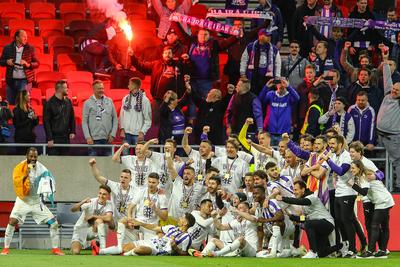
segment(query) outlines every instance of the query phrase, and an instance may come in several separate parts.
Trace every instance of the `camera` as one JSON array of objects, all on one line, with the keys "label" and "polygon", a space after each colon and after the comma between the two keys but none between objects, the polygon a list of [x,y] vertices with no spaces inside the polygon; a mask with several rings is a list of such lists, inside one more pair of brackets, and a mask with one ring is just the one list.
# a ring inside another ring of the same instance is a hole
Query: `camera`
[{"label": "camera", "polygon": [[278,85],[276,84],[281,84],[281,80],[279,79],[274,79],[273,82],[273,84]]},{"label": "camera", "polygon": [[332,81],[333,80],[333,76],[327,76],[323,78],[325,79],[323,80],[328,81]]}]

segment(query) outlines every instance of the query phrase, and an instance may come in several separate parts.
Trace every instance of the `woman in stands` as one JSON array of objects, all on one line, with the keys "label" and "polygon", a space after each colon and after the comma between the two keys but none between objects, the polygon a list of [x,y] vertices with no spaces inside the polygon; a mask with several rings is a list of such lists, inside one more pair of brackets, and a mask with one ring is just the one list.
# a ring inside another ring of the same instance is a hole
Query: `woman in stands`
[{"label": "woman in stands", "polygon": [[[13,119],[13,123],[15,127],[15,134],[14,138],[16,143],[36,143],[36,134],[34,133],[34,129],[39,121],[38,116],[32,108],[30,104],[30,97],[29,92],[25,91],[20,91],[17,96],[16,105],[13,111],[14,115]],[[26,148],[24,147],[17,147],[17,154],[25,154]]]}]

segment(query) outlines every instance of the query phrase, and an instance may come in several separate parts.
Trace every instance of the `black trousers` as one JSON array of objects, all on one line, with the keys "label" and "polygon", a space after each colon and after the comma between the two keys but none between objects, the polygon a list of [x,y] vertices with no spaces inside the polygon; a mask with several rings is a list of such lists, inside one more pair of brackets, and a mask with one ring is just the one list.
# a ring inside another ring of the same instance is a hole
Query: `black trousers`
[{"label": "black trousers", "polygon": [[334,218],[335,226],[335,236],[336,244],[339,244],[341,240],[340,233],[339,223],[338,222],[335,215],[335,189],[331,190],[329,190],[329,204],[330,212],[333,218]]},{"label": "black trousers", "polygon": [[324,219],[318,220],[307,220],[304,224],[305,231],[306,231],[311,250],[317,253],[319,258],[325,257],[338,250],[342,248],[342,243],[334,245],[335,246],[330,246],[329,240],[328,238],[330,234],[335,228],[333,224],[328,221]]},{"label": "black trousers", "polygon": [[389,238],[389,213],[391,208],[386,208],[388,209],[376,209],[374,210],[371,224],[371,235],[370,233],[371,239],[369,240],[368,249],[369,251],[374,252],[376,247],[376,244],[379,240],[379,249],[382,251],[386,251]]},{"label": "black trousers", "polygon": [[358,222],[354,213],[354,205],[356,198],[356,194],[351,196],[335,197],[335,217],[339,227],[342,239],[343,240],[348,240],[349,244],[349,250],[356,253],[355,234],[355,226]]}]

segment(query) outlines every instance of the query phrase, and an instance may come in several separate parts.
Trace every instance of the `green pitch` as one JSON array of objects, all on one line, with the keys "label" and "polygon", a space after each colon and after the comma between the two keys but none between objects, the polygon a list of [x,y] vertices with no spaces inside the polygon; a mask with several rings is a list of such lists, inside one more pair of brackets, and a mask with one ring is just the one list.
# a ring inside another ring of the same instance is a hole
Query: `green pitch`
[{"label": "green pitch", "polygon": [[291,266],[295,267],[302,266],[316,266],[320,267],[327,266],[347,266],[352,267],[357,266],[370,267],[400,266],[400,252],[392,252],[387,259],[301,259],[297,258],[285,259],[268,259],[246,258],[204,258],[200,259],[191,257],[177,257],[169,256],[157,257],[151,256],[135,257],[113,256],[91,256],[87,250],[83,253],[87,255],[72,256],[66,251],[67,256],[56,256],[50,255],[50,251],[46,250],[11,250],[9,256],[0,256],[0,267],[20,267],[24,266],[35,267],[81,267],[85,266],[96,267],[109,267],[116,266],[121,267],[125,266],[144,267],[174,267],[181,266],[200,267],[204,266],[221,267],[234,267],[243,266],[247,267],[270,266],[275,266],[284,267]]}]

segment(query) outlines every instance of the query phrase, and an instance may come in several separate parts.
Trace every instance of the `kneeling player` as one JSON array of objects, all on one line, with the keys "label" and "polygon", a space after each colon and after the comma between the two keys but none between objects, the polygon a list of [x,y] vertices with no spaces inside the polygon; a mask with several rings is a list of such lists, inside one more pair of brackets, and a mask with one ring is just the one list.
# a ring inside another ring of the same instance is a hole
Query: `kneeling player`
[{"label": "kneeling player", "polygon": [[112,203],[108,200],[110,195],[111,190],[107,185],[102,185],[99,187],[98,198],[93,198],[91,199],[87,198],[76,204],[71,209],[72,212],[83,211],[75,226],[71,243],[71,253],[75,255],[79,254],[81,250],[85,247],[88,236],[94,236],[97,232],[101,248],[105,248],[106,242],[106,226],[111,229],[114,229],[113,212]]}]

